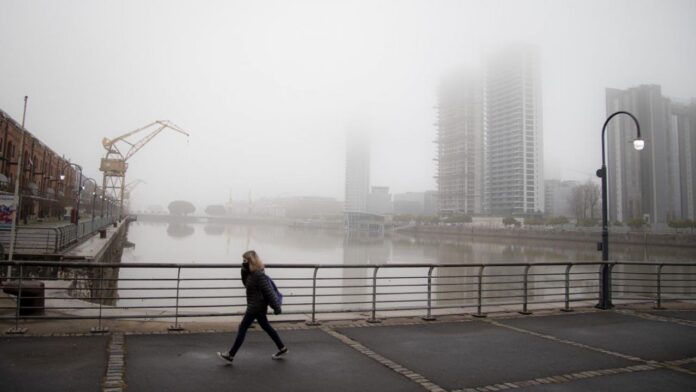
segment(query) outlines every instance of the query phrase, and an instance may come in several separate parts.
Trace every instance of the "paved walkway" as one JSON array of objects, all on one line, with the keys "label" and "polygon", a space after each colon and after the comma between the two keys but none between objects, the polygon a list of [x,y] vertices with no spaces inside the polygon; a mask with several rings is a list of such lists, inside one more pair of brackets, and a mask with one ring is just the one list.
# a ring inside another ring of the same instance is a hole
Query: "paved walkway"
[{"label": "paved walkway", "polygon": [[275,348],[263,331],[251,331],[232,365],[225,365],[213,354],[229,347],[234,337],[232,333],[203,333],[111,334],[102,336],[0,337],[0,390],[21,391],[250,391],[492,391],[511,389],[530,391],[696,391],[696,311],[637,311],[633,310],[599,311],[590,310],[572,313],[523,316],[502,316],[477,319],[468,317],[430,322],[414,319],[387,320],[382,325],[359,322],[308,327],[303,324],[276,324],[290,351],[286,360],[273,361],[270,357]]}]

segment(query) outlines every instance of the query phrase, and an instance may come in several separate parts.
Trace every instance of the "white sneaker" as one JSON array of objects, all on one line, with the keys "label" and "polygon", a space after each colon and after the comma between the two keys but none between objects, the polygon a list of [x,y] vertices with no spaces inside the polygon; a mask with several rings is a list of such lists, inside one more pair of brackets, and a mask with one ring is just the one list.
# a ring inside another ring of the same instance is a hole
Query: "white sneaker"
[{"label": "white sneaker", "polygon": [[277,359],[281,359],[287,354],[289,350],[288,351],[287,347],[283,347],[283,348],[273,355],[272,354],[272,359],[277,360]]},{"label": "white sneaker", "polygon": [[217,356],[228,364],[231,364],[233,361],[234,357],[229,355],[229,353],[216,352]]}]

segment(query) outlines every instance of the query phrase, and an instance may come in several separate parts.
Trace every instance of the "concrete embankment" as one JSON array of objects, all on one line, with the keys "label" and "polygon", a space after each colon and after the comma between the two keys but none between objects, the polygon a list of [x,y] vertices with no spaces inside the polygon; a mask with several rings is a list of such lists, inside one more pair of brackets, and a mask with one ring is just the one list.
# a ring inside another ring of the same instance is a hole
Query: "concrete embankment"
[{"label": "concrete embankment", "polygon": [[[512,229],[498,229],[469,226],[440,226],[418,225],[401,230],[399,232],[417,235],[421,234],[472,237],[504,238],[524,240],[553,241],[565,241],[591,243],[595,243],[601,240],[601,233],[597,231],[578,231],[558,229],[544,230],[534,230],[518,228]],[[696,247],[696,234],[686,233],[660,234],[644,232],[610,233],[610,241],[617,244],[680,247]]]},{"label": "concrete embankment", "polygon": [[63,260],[78,261],[91,261],[107,263],[114,262],[120,262],[121,256],[126,243],[129,219],[125,219],[103,229],[104,233],[98,233],[65,253],[62,258]]}]

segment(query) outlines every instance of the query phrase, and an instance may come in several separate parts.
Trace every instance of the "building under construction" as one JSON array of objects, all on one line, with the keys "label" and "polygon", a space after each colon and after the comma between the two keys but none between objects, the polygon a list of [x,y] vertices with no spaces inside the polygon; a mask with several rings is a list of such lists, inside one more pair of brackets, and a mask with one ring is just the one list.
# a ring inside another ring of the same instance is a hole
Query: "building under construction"
[{"label": "building under construction", "polygon": [[452,75],[443,81],[438,91],[438,133],[437,178],[440,203],[440,213],[445,215],[460,214],[479,214],[483,212],[484,182],[484,123],[482,78],[478,71],[469,71]]}]

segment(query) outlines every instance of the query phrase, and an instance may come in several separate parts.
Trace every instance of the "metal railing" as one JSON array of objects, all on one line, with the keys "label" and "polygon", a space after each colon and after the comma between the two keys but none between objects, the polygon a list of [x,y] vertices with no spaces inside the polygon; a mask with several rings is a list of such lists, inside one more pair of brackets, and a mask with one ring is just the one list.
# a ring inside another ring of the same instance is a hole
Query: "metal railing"
[{"label": "metal railing", "polygon": [[[529,315],[532,309],[555,307],[571,312],[574,303],[583,302],[583,306],[594,305],[599,297],[600,262],[556,263],[340,265],[332,264],[268,264],[266,273],[273,277],[284,296],[283,314],[306,316],[308,324],[318,324],[317,314],[341,313],[366,317],[368,322],[380,322],[379,318],[398,312],[421,316],[426,320],[434,320],[437,313],[470,313],[478,317],[485,317],[485,311],[516,311]],[[240,316],[246,309],[245,290],[240,281],[239,264],[92,263],[86,262],[0,262],[0,272],[11,266],[11,276],[4,282],[17,299],[12,306],[0,306],[0,320],[13,320],[17,331],[21,320],[36,319],[88,319],[97,321],[96,331],[103,331],[102,319],[168,319],[174,322],[171,329],[181,329],[180,318]],[[666,300],[696,300],[696,263],[620,263],[611,263],[615,300],[653,302],[659,308]]]},{"label": "metal railing", "polygon": [[[76,243],[80,240],[113,223],[114,217],[102,217],[91,220],[82,221],[77,225],[73,224],[55,227],[17,226],[15,236],[15,252],[19,254],[46,254],[55,253],[64,249]],[[0,242],[6,253],[9,249],[11,240],[11,231],[9,227],[2,227],[0,230]]]}]

